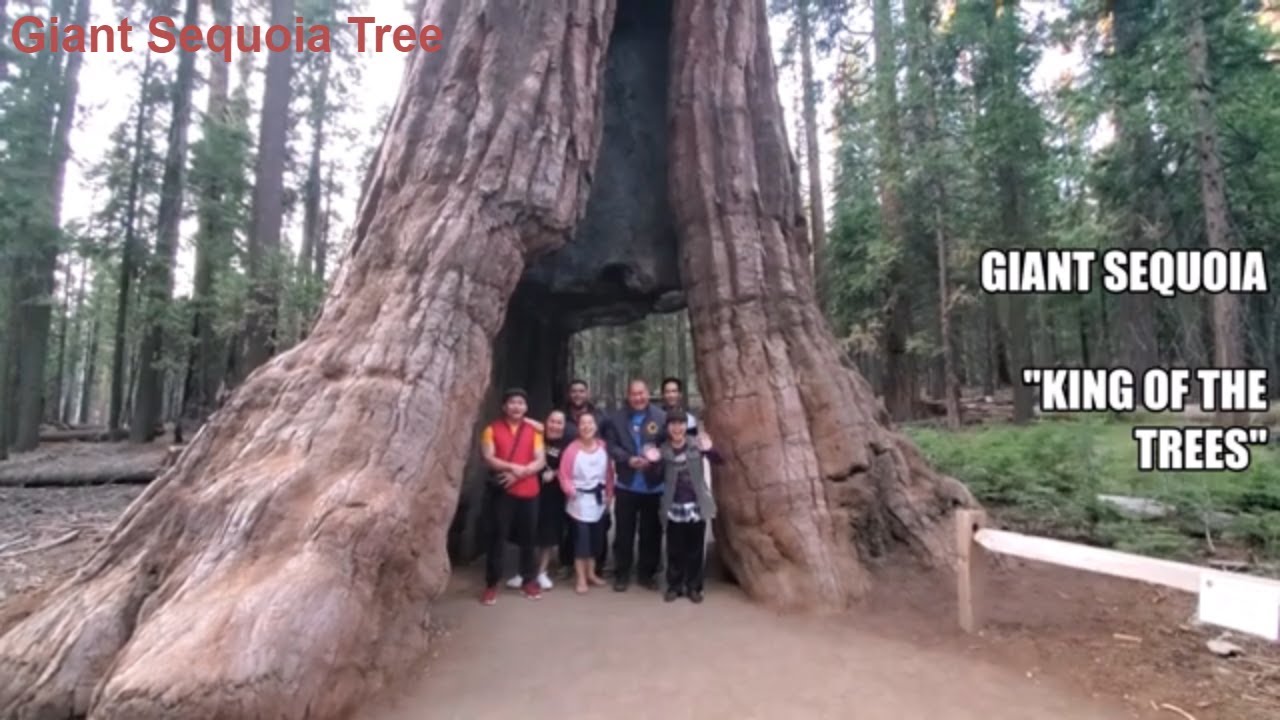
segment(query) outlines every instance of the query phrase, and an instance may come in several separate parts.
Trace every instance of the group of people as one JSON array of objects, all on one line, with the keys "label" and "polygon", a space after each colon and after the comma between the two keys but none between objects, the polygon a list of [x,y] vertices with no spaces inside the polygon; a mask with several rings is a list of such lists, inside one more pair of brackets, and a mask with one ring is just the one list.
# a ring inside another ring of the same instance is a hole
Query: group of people
[{"label": "group of people", "polygon": [[723,462],[705,432],[700,434],[695,417],[683,407],[683,384],[677,377],[663,380],[661,405],[652,404],[647,384],[639,379],[629,382],[626,406],[612,413],[601,413],[591,404],[588,383],[577,378],[568,385],[568,407],[554,410],[541,422],[528,418],[527,394],[519,388],[507,389],[502,396],[502,416],[483,428],[481,451],[491,473],[484,500],[489,537],[485,587],[480,602],[494,605],[503,576],[506,541],[512,541],[519,549],[519,570],[506,584],[533,600],[554,586],[548,573],[552,559],[558,555],[580,594],[607,583],[601,576],[608,555],[607,536],[615,525],[613,590],[627,591],[634,576],[640,586],[656,591],[665,528],[666,551],[666,601],[684,597],[702,603],[706,528],[716,511],[702,461]]}]

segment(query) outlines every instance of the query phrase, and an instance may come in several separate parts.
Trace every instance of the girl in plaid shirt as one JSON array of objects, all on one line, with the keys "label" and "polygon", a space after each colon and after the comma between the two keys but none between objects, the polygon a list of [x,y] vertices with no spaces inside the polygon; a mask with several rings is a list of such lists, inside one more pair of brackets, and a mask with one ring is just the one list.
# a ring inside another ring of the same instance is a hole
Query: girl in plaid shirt
[{"label": "girl in plaid shirt", "polygon": [[667,438],[658,450],[666,477],[660,516],[666,527],[667,561],[667,588],[664,598],[668,603],[685,595],[695,604],[703,601],[703,591],[706,527],[715,516],[716,509],[704,468],[703,458],[714,464],[721,464],[724,460],[713,447],[709,436],[704,433],[699,434],[695,443],[688,435],[688,413],[678,407],[666,416]]}]

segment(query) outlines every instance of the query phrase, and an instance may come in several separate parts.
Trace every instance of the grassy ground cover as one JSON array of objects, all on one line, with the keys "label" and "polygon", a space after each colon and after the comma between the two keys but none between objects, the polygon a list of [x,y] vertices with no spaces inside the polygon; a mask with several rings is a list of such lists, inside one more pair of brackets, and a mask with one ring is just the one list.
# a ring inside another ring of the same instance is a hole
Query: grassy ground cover
[{"label": "grassy ground cover", "polygon": [[[1250,561],[1257,571],[1280,576],[1280,447],[1253,447],[1251,467],[1241,472],[1145,472],[1137,470],[1137,447],[1131,436],[1131,421],[1095,418],[1043,421],[1030,426],[986,425],[953,432],[927,427],[906,428],[937,468],[965,482],[1004,527],[1011,529],[1155,556],[1195,561],[1211,557]],[[1133,519],[1097,498],[1100,493],[1147,498],[1171,505],[1174,511],[1161,518]]]}]

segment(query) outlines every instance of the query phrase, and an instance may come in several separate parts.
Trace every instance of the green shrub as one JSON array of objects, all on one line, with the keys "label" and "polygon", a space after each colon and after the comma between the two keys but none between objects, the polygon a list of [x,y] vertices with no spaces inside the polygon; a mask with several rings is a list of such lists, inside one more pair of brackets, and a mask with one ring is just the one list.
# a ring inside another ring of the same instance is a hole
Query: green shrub
[{"label": "green shrub", "polygon": [[[1266,558],[1280,559],[1280,448],[1253,448],[1252,466],[1244,472],[1145,472],[1137,470],[1137,449],[1128,423],[1097,417],[1058,420],[1025,426],[995,425],[951,431],[922,427],[908,428],[908,432],[935,466],[966,483],[978,499],[992,510],[1001,524],[1014,529],[1165,557],[1190,557],[1207,548],[1206,533],[1215,539],[1244,544]],[[1122,518],[1113,507],[1096,500],[1098,494],[1130,495],[1164,502],[1177,508],[1172,515],[1154,521]]]}]

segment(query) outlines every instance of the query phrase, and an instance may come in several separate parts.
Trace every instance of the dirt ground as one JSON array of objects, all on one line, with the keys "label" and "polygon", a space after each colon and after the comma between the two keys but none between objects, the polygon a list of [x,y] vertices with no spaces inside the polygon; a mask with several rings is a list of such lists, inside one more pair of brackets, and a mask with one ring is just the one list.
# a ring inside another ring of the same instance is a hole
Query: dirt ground
[{"label": "dirt ground", "polygon": [[[101,485],[81,487],[25,488],[0,486],[0,603],[13,596],[68,574],[103,537],[126,507],[143,491],[144,485]],[[50,547],[46,545],[72,535],[70,541]]]},{"label": "dirt ground", "polygon": [[361,720],[430,720],[452,718],[617,718],[680,717],[901,719],[934,717],[952,720],[1106,720],[1132,718],[1218,720],[1275,720],[1280,714],[1280,650],[1232,637],[1248,651],[1244,656],[1219,660],[1203,644],[1220,632],[1191,625],[1194,608],[1190,597],[1171,597],[1139,585],[1021,563],[1001,570],[993,585],[993,620],[979,636],[968,636],[956,629],[949,584],[905,573],[888,573],[867,605],[843,618],[781,617],[748,602],[737,588],[720,582],[710,586],[705,604],[663,603],[658,593],[637,589],[619,595],[606,588],[581,598],[566,588],[555,588],[535,603],[506,591],[494,608],[477,604],[479,585],[475,570],[462,570],[437,606],[436,618],[444,630],[420,683],[401,699]]},{"label": "dirt ground", "polygon": [[[989,623],[981,634],[969,636],[956,629],[952,581],[903,569],[882,571],[876,591],[863,607],[837,618],[782,617],[748,602],[737,588],[720,582],[710,585],[705,604],[663,603],[659,594],[637,588],[621,595],[602,588],[583,598],[560,586],[535,603],[505,592],[495,607],[479,606],[476,568],[461,568],[434,612],[440,633],[420,682],[362,720],[411,720],[439,718],[688,717],[922,718],[1038,720],[1152,718],[1210,720],[1273,720],[1280,717],[1280,648],[1233,635],[1228,638],[1245,649],[1244,655],[1219,659],[1204,646],[1222,631],[1195,625],[1193,596],[1069,570],[1013,561],[993,574]],[[81,488],[0,488],[0,616],[6,600],[72,571],[141,489],[135,485]],[[74,540],[49,549],[41,546],[76,532]]]}]

